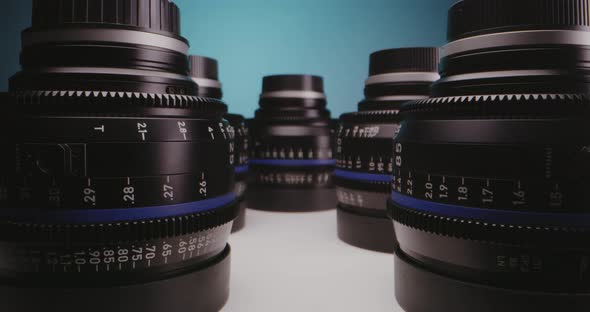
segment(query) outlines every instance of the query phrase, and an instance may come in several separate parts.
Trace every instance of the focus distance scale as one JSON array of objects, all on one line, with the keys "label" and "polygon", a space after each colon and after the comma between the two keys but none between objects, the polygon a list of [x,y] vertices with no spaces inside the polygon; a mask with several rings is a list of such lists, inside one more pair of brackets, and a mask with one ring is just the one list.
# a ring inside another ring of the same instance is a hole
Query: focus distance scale
[{"label": "focus distance scale", "polygon": [[589,242],[590,222],[588,188],[590,179],[589,129],[588,38],[590,38],[588,0],[564,1],[553,0],[464,0],[456,3],[449,11],[449,43],[444,49],[440,67],[441,79],[433,84],[433,98],[407,103],[401,109],[403,121],[394,141],[393,190],[389,205],[399,243],[395,263],[397,300],[407,311],[587,311],[590,305]]},{"label": "focus distance scale", "polygon": [[163,311],[219,311],[229,296],[230,251],[227,240],[238,211],[234,189],[235,141],[236,131],[223,117],[227,111],[226,105],[212,96],[199,97],[199,87],[189,76],[188,42],[180,36],[178,7],[168,0],[139,0],[80,2],[33,0],[33,26],[23,32],[22,70],[10,79],[10,95],[2,95],[2,107],[11,107],[11,118],[18,121],[16,154],[2,155],[14,163],[15,171],[3,170],[0,216],[0,291],[5,295],[0,307],[8,311]]},{"label": "focus distance scale", "polygon": [[369,77],[366,82],[365,93],[366,99],[359,104],[359,112],[343,114],[340,118],[336,148],[337,169],[335,175],[338,199],[338,235],[344,241],[354,246],[377,251],[393,253],[395,243],[393,228],[386,212],[386,203],[390,193],[391,177],[393,173],[393,136],[399,129],[400,117],[398,113],[400,106],[405,102],[427,98],[429,94],[430,85],[439,77],[437,72],[439,52],[437,48],[404,48],[379,51],[371,55]]},{"label": "focus distance scale", "polygon": [[263,91],[255,118],[250,122],[253,142],[250,166],[253,181],[247,193],[247,202],[248,208],[263,210],[294,212],[314,211],[332,209],[336,206],[336,199],[332,177],[334,171],[332,122],[324,93],[323,79],[317,76],[301,75],[280,75],[265,77],[263,81]]},{"label": "focus distance scale", "polygon": [[[237,199],[236,205],[239,205],[239,216],[234,220],[232,232],[236,232],[244,228],[246,215],[245,196],[247,188],[248,177],[249,143],[249,131],[244,117],[236,114],[227,114],[223,117],[229,122],[235,137],[235,144],[231,146],[233,161],[235,168],[235,184],[234,193]],[[191,69],[191,75],[193,80],[199,87],[199,96],[221,100],[223,96],[222,85],[219,79],[218,61],[206,57],[190,55]]]}]

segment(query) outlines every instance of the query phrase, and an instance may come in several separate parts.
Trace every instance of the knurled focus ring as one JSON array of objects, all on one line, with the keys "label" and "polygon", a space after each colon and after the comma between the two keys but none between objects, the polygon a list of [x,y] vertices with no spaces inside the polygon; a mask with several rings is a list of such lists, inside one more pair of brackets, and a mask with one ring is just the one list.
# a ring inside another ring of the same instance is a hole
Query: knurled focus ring
[{"label": "knurled focus ring", "polygon": [[590,103],[590,98],[582,94],[515,94],[511,95],[488,95],[472,96],[440,97],[416,101],[408,103],[402,107],[401,111],[404,117],[424,119],[429,118],[448,118],[460,118],[483,117],[487,119],[502,118],[528,118],[558,116],[577,116],[581,112],[587,111]]},{"label": "knurled focus ring", "polygon": [[[140,108],[185,109],[195,113],[222,114],[227,111],[227,106],[218,100],[185,95],[167,94],[157,94],[133,92],[87,91],[30,91],[26,92],[20,92],[15,94],[15,101],[19,108],[23,108],[28,111],[37,112],[50,112],[54,113],[59,112],[67,113],[76,112],[103,112],[108,113],[113,116],[117,116],[117,112],[127,113],[131,113]],[[134,114],[141,115],[141,111]]]},{"label": "knurled focus ring", "polygon": [[493,243],[507,243],[511,244],[538,243],[546,244],[557,243],[562,247],[564,243],[574,246],[579,246],[579,242],[589,241],[590,237],[590,230],[582,228],[571,228],[550,226],[528,225],[519,225],[501,224],[456,217],[437,215],[425,212],[418,211],[400,206],[391,202],[391,199],[388,204],[388,213],[394,221],[412,228],[431,233],[463,239]]}]

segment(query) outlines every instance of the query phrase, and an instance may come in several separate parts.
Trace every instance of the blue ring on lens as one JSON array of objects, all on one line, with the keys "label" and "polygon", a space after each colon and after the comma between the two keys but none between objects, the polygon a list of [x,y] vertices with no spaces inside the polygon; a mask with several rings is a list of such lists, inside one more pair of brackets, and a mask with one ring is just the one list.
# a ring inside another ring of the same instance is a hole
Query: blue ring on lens
[{"label": "blue ring on lens", "polygon": [[377,174],[363,173],[337,169],[334,172],[334,176],[350,180],[362,181],[371,182],[385,182],[390,183],[392,180],[392,175],[384,174]]},{"label": "blue ring on lens", "polygon": [[234,169],[236,174],[240,174],[248,172],[249,166],[247,165],[244,165],[240,166],[236,166]]},{"label": "blue ring on lens", "polygon": [[231,193],[226,195],[194,202],[172,205],[137,208],[107,209],[85,210],[70,210],[24,209],[0,209],[0,216],[4,217],[8,217],[16,221],[41,223],[46,224],[59,224],[64,223],[71,224],[104,223],[129,222],[188,215],[217,209],[228,205],[233,202],[236,198],[235,194]]},{"label": "blue ring on lens", "polygon": [[282,166],[334,166],[336,163],[336,161],[331,159],[321,160],[315,160],[311,159],[307,160],[290,160],[268,159],[256,159],[248,161],[250,164],[259,165]]},{"label": "blue ring on lens", "polygon": [[469,219],[498,224],[517,225],[559,226],[570,227],[586,227],[590,226],[590,213],[561,213],[527,212],[508,210],[500,210],[470,207],[439,203],[414,198],[394,192],[391,195],[392,202],[405,208],[447,217]]}]

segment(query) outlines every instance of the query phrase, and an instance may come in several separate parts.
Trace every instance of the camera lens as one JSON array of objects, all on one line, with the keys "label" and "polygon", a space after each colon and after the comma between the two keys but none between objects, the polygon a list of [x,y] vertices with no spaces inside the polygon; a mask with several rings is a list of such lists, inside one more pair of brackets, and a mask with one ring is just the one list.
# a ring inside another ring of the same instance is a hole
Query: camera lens
[{"label": "camera lens", "polygon": [[0,291],[4,294],[0,306],[8,311],[186,311],[219,311],[229,295],[230,250],[227,241],[236,214],[232,149],[233,131],[223,116],[228,108],[220,100],[197,97],[198,86],[189,78],[188,42],[180,36],[178,7],[168,0],[71,1],[35,0],[33,4],[33,24],[22,35],[21,71],[11,78],[10,90],[16,111],[18,141],[12,163],[16,160],[16,176],[11,182],[15,189],[0,209]]},{"label": "camera lens", "polygon": [[402,107],[403,122],[394,142],[394,173],[393,190],[389,206],[399,244],[396,254],[396,297],[407,311],[587,311],[590,306],[589,242],[588,186],[590,167],[588,142],[590,37],[588,1],[528,0],[462,0],[449,9],[449,43],[444,49],[440,67],[441,79],[433,85],[433,98],[409,103]]},{"label": "camera lens", "polygon": [[[245,224],[245,213],[246,215],[244,200],[247,187],[249,147],[249,134],[246,125],[246,121],[243,116],[235,114],[227,114],[223,117],[230,123],[235,141],[231,148],[233,152],[233,161],[235,168],[235,184],[234,193],[238,200],[236,204],[239,210],[239,214],[233,223],[232,232],[236,232],[244,228]],[[194,81],[199,87],[198,91],[199,96],[222,100],[222,86],[219,80],[217,60],[205,57],[190,55],[191,69],[191,75]]]},{"label": "camera lens", "polygon": [[332,150],[333,142],[330,113],[326,108],[327,102],[321,77],[304,75],[278,75],[263,78],[263,89],[260,101],[260,107],[256,112],[251,128],[253,143],[250,167],[254,182],[250,185],[247,195],[247,207],[255,209],[277,211],[296,212],[326,210],[335,208],[337,202],[332,179],[335,163]]},{"label": "camera lens", "polygon": [[365,93],[366,99],[359,104],[359,112],[343,114],[340,118],[336,149],[337,168],[334,175],[338,198],[338,236],[344,241],[357,247],[384,252],[393,252],[395,239],[393,228],[386,212],[386,203],[390,193],[391,176],[393,172],[393,137],[399,127],[400,119],[398,114],[400,105],[408,101],[428,98],[430,86],[438,77],[438,48],[406,48],[379,51],[371,55],[369,77],[366,82]]}]

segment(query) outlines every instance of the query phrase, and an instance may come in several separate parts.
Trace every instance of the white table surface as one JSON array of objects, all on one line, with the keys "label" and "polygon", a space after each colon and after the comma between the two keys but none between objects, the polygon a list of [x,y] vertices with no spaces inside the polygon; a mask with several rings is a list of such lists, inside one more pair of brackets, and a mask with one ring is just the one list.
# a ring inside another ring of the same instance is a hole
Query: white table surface
[{"label": "white table surface", "polygon": [[231,237],[232,255],[231,290],[230,299],[222,312],[305,312],[326,311],[349,312],[399,312],[403,311],[396,303],[394,297],[393,256],[364,250],[347,245],[336,237],[336,211],[297,214],[289,213],[273,213],[248,210],[246,228]]}]

